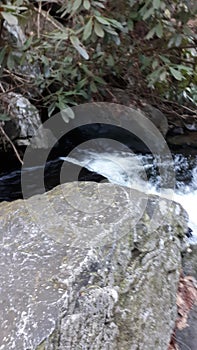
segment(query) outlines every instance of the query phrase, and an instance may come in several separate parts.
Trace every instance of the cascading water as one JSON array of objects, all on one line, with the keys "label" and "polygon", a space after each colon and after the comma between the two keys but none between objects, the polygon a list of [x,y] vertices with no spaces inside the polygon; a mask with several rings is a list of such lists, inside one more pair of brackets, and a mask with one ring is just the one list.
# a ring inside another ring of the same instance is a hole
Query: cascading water
[{"label": "cascading water", "polygon": [[[93,151],[75,149],[68,157],[62,158],[65,162],[65,166],[71,164],[78,166],[78,175],[82,168],[86,168],[90,171],[82,176],[80,180],[94,180],[95,173],[104,176],[96,181],[107,180],[113,183],[124,186],[137,189],[147,193],[168,197],[168,192],[161,189],[161,177],[158,168],[165,169],[172,165],[172,159],[167,159],[161,163],[151,155],[138,155],[127,152],[117,152],[119,151],[97,153]],[[193,231],[193,237],[189,240],[197,244],[197,217],[196,213],[197,203],[197,157],[188,157],[181,155],[173,155],[173,165],[176,177],[176,186],[173,192],[173,199],[179,203],[185,208],[189,215],[189,225]],[[0,174],[0,201],[6,200],[9,201],[22,198],[21,187],[21,174],[19,170],[8,173]],[[45,165],[46,189],[48,190],[59,184],[59,173],[61,172],[62,160],[57,159],[49,162]],[[35,178],[39,176],[39,171],[43,166],[22,169],[26,173],[30,180],[30,195],[41,193],[40,188],[37,187]],[[68,181],[62,178],[61,182]]]},{"label": "cascading water", "polygon": [[[160,189],[160,175],[158,172],[157,167],[163,168],[172,166],[172,160],[168,160],[168,159],[160,164],[150,155],[134,155],[128,152],[99,153],[95,153],[90,151],[82,152],[79,151],[74,154],[75,157],[66,157],[61,159],[86,168],[92,172],[95,172],[103,176],[113,183],[123,186],[140,190],[147,193],[159,195],[168,198],[168,191]],[[173,162],[174,169],[176,177],[176,185],[173,194],[172,199],[182,205],[189,215],[189,225],[193,232],[193,235],[190,241],[197,244],[197,217],[196,213],[197,203],[197,157],[189,158],[185,157],[182,155],[175,155]]]}]

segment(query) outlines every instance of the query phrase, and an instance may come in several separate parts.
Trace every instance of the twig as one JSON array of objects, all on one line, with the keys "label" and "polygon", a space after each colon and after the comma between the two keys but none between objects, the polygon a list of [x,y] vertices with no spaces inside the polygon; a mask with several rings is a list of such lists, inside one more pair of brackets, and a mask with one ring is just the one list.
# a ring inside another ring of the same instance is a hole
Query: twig
[{"label": "twig", "polygon": [[182,108],[194,114],[196,114],[196,111],[189,108],[183,105],[176,103],[178,102],[168,100],[166,99],[161,98],[158,96],[154,96],[155,98],[160,100],[161,101],[168,103],[172,105],[176,105],[177,107]]},{"label": "twig", "polygon": [[6,94],[8,94],[8,93],[13,91],[13,90],[22,88],[24,84],[14,86],[14,87],[7,89],[9,90],[2,89],[2,84],[0,84],[0,86],[3,92],[1,94],[0,92],[0,97]]},{"label": "twig", "polygon": [[4,94],[6,92],[2,84],[3,83],[0,83],[0,87]]},{"label": "twig", "polygon": [[39,5],[37,19],[37,36],[39,40],[40,38],[40,18],[42,7],[41,1],[39,1]]},{"label": "twig", "polygon": [[6,133],[1,125],[0,126],[0,130],[3,135],[6,139],[11,145],[16,155],[16,156],[21,164],[23,165],[23,161],[20,156],[15,146],[9,137]]},{"label": "twig", "polygon": [[64,31],[64,26],[56,23],[48,13],[49,12],[46,12],[42,10],[38,9],[34,7],[34,10],[44,17],[48,22],[52,23],[53,26],[62,31],[63,29]]},{"label": "twig", "polygon": [[4,70],[8,75],[8,76],[13,78],[13,79],[17,80],[22,83],[26,83],[31,84],[31,80],[28,80],[28,75],[23,74],[23,78],[21,77],[19,73],[14,73],[7,69],[4,69]]},{"label": "twig", "polygon": [[[184,59],[181,57],[180,56],[180,61],[186,63],[186,64],[190,64],[194,66],[195,66],[195,61],[191,61]],[[168,56],[173,58],[177,59],[177,56],[176,55],[168,54]]]},{"label": "twig", "polygon": [[[188,49],[192,48],[196,49],[196,45],[194,44],[192,45],[186,46],[182,46],[178,47],[174,46],[166,48],[161,48],[161,50],[159,51],[164,52],[176,49],[177,50]],[[141,51],[145,52],[150,51],[155,51],[157,49],[157,45],[156,47],[154,46],[147,48],[146,47],[141,49]],[[138,50],[138,47],[137,48]]]}]

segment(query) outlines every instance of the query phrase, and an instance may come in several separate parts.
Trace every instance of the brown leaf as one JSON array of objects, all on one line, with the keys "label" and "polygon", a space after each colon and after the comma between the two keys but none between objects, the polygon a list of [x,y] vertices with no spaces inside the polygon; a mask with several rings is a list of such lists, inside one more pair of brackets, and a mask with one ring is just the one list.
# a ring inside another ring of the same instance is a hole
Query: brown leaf
[{"label": "brown leaf", "polygon": [[191,276],[185,276],[181,272],[179,283],[177,294],[177,302],[176,302],[178,310],[178,317],[176,321],[176,326],[174,331],[171,337],[171,340],[169,345],[168,350],[180,350],[177,343],[176,344],[175,330],[177,329],[181,330],[188,326],[187,321],[189,313],[192,307],[196,302],[197,304],[197,286],[195,278]]},{"label": "brown leaf", "polygon": [[188,326],[187,321],[189,313],[189,312],[192,307],[197,301],[197,292],[196,283],[195,279],[191,276],[183,276],[183,273],[180,277],[179,286],[178,288],[177,299],[178,314],[179,316],[176,322],[176,327],[180,330]]}]

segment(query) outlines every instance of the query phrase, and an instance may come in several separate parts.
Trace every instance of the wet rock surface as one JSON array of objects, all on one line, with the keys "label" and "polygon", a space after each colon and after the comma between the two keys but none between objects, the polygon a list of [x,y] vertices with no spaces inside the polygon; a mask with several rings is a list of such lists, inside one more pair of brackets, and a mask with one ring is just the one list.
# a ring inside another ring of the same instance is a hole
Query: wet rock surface
[{"label": "wet rock surface", "polygon": [[[196,302],[192,308],[189,314],[187,323],[189,327],[187,327],[182,330],[177,330],[176,333],[176,340],[180,350],[196,350],[197,338],[197,299]],[[184,254],[183,263],[183,269],[185,274],[188,275],[193,276],[197,282],[197,245],[193,245],[191,248],[191,251]],[[197,284],[196,282],[196,286],[197,288]]]},{"label": "wet rock surface", "polygon": [[188,146],[192,147],[197,148],[197,131],[188,132],[188,130],[186,133],[178,135],[169,136],[167,139],[167,140],[170,145],[177,146],[181,146],[183,147]]},{"label": "wet rock surface", "polygon": [[184,254],[183,259],[183,268],[184,272],[186,275],[190,275],[194,277],[197,281],[197,246],[196,244],[191,246],[191,250]]},{"label": "wet rock surface", "polygon": [[180,350],[196,350],[197,338],[197,305],[194,305],[192,309],[189,314],[188,321],[188,327],[187,327],[180,331],[179,329],[176,333],[176,341],[178,345]]},{"label": "wet rock surface", "polygon": [[168,121],[165,115],[158,109],[148,104],[146,104],[143,108],[142,106],[142,111],[145,115],[158,129],[164,137],[165,137],[168,131]]},{"label": "wet rock surface", "polygon": [[[147,198],[140,192],[109,184],[83,183],[68,183],[45,194],[33,197],[25,201],[20,200],[10,203],[3,202],[0,206],[1,253],[0,258],[1,293],[0,319],[1,325],[0,350],[43,349],[47,350],[84,349],[114,349],[167,350],[177,315],[176,304],[176,294],[181,266],[181,252],[184,246],[184,236],[187,229],[187,215],[178,204],[153,196]],[[155,212],[154,222],[158,223],[156,230],[149,230],[151,219]]]}]

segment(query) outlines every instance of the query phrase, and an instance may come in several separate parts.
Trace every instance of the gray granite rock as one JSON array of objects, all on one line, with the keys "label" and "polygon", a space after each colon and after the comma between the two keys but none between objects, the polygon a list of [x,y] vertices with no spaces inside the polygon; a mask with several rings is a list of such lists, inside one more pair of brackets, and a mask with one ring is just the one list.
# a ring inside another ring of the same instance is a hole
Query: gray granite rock
[{"label": "gray granite rock", "polygon": [[[191,310],[190,310],[187,322],[188,326],[182,330],[177,330],[176,333],[176,340],[180,349],[181,350],[196,350],[197,338],[197,301],[196,299],[196,304],[194,304]],[[194,277],[197,282],[197,245],[192,245],[190,250],[185,254],[184,253],[183,262],[183,269],[185,274]]]},{"label": "gray granite rock", "polygon": [[176,331],[176,341],[178,345],[180,350],[196,350],[197,345],[197,304],[193,306],[193,307],[189,314],[187,322],[188,326],[182,330],[181,331],[179,330]]},{"label": "gray granite rock", "polygon": [[[9,138],[14,142],[16,146],[28,146],[30,143],[30,139],[34,138],[31,144],[33,148],[49,148],[49,142],[53,137],[52,132],[44,128],[42,125],[39,113],[36,107],[31,104],[28,99],[17,93],[9,92],[8,94],[4,95],[3,100],[4,104],[9,112],[10,120],[4,122],[4,129]],[[0,147],[5,148],[5,139],[0,137]]]},{"label": "gray granite rock", "polygon": [[190,131],[192,132],[187,131],[187,132],[181,135],[179,135],[169,136],[167,139],[168,144],[171,146],[178,146],[185,147],[189,146],[195,148],[197,148],[197,131]]},{"label": "gray granite rock", "polygon": [[[0,204],[0,245],[1,249],[0,260],[0,321],[1,325],[0,342],[0,350],[77,350],[82,349],[123,350],[167,350],[177,315],[176,304],[176,294],[181,266],[181,252],[184,247],[184,235],[187,230],[187,215],[178,204],[153,196],[146,198],[144,193],[110,184],[82,183],[69,183],[58,187],[43,195],[38,195],[27,200],[20,200],[10,203],[4,202]],[[152,216],[156,209],[157,230],[149,230]]]},{"label": "gray granite rock", "polygon": [[[162,112],[157,108],[153,107],[153,106],[143,102],[143,104],[141,108],[137,107],[138,112],[139,112],[144,115],[155,125],[164,137],[165,137],[168,131],[168,120],[164,113]],[[126,106],[130,107],[135,109],[136,107],[134,103],[132,94],[127,90],[120,89],[118,88],[112,88],[111,91],[114,98],[114,102]]]},{"label": "gray granite rock", "polygon": [[168,131],[168,121],[166,117],[159,109],[152,106],[153,105],[146,104],[142,109],[142,111],[145,115],[158,129],[164,137],[165,137]]},{"label": "gray granite rock", "polygon": [[186,275],[190,275],[194,277],[197,281],[197,244],[193,244],[190,249],[186,252],[184,253],[183,260],[183,268],[184,272]]}]

